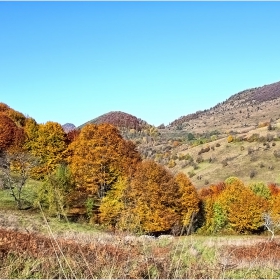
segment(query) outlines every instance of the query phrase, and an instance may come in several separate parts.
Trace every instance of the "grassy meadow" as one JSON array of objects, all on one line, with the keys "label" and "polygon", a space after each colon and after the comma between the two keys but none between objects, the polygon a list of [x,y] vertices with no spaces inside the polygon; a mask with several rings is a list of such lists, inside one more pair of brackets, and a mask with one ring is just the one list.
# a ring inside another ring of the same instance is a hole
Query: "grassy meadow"
[{"label": "grassy meadow", "polygon": [[[1,278],[11,278],[72,279],[109,279],[113,278],[128,279],[183,279],[187,278],[198,279],[226,279],[278,278],[280,274],[279,264],[280,250],[280,240],[277,236],[272,242],[268,236],[204,236],[195,234],[188,236],[175,237],[167,235],[163,235],[157,238],[144,235],[134,235],[128,232],[109,232],[97,226],[86,223],[81,220],[75,223],[62,218],[48,216],[44,211],[39,209],[15,210],[14,203],[7,190],[0,190],[0,272]],[[34,182],[28,185],[26,189],[26,196],[31,195],[34,190]]]}]

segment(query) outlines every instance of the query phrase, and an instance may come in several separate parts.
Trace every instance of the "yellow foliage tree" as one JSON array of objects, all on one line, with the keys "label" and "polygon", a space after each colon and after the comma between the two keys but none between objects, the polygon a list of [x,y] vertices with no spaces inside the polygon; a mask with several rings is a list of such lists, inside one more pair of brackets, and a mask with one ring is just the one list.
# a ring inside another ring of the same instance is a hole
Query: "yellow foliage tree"
[{"label": "yellow foliage tree", "polygon": [[124,211],[126,210],[125,199],[126,201],[126,191],[128,187],[128,179],[124,177],[119,177],[117,181],[113,186],[112,189],[108,191],[106,195],[102,198],[101,203],[99,209],[100,215],[99,213],[100,222],[105,225],[114,227],[118,227],[117,225],[119,222],[122,215],[124,215]]},{"label": "yellow foliage tree", "polygon": [[175,177],[175,181],[179,188],[178,191],[179,194],[178,199],[177,206],[177,210],[181,217],[181,221],[183,226],[183,230],[187,228],[188,227],[192,226],[191,224],[194,217],[199,211],[199,204],[200,198],[199,200],[198,194],[195,188],[192,184],[190,180],[186,175],[182,173],[178,173]]},{"label": "yellow foliage tree", "polygon": [[262,197],[257,195],[249,188],[244,185],[242,181],[234,177],[229,177],[225,182],[226,186],[224,190],[221,194],[218,200],[220,204],[225,211],[227,216],[228,222],[229,227],[236,232],[241,233],[246,233],[253,232],[259,229],[263,224],[263,215],[267,210],[268,205],[266,200]]},{"label": "yellow foliage tree", "polygon": [[62,127],[59,123],[53,122],[50,121],[44,124],[39,124],[37,128],[35,121],[29,120],[29,123],[26,128],[27,135],[28,139],[25,145],[27,149],[29,149],[33,155],[40,159],[40,166],[34,170],[35,177],[43,177],[44,175],[52,173],[56,168],[60,164],[65,161],[65,157],[64,153],[67,147],[66,144],[66,135]]}]

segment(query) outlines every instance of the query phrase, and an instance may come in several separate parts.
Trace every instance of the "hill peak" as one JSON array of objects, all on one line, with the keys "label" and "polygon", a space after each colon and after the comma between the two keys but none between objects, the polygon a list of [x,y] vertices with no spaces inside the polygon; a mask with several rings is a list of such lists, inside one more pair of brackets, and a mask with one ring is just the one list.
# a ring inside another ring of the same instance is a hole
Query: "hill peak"
[{"label": "hill peak", "polygon": [[147,125],[147,122],[130,114],[120,111],[111,111],[109,112],[104,114],[96,118],[91,120],[80,126],[78,127],[81,128],[87,124],[91,123],[96,124],[106,123],[111,124],[117,127],[122,128],[132,129],[141,130],[142,128],[143,127]]}]

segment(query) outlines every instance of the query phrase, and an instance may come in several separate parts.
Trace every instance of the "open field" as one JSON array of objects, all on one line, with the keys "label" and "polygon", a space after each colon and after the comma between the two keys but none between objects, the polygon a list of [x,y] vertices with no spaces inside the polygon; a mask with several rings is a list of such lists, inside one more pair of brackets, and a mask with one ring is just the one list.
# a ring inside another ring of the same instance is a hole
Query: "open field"
[{"label": "open field", "polygon": [[196,235],[177,237],[166,235],[156,238],[149,236],[138,236],[121,232],[110,233],[89,224],[72,223],[44,216],[44,213],[31,211],[1,210],[0,212],[0,272],[1,278],[70,278],[74,279],[81,278],[87,279],[98,278],[135,278],[149,278],[182,279],[186,278],[203,279],[216,278],[220,279],[255,278],[279,278],[280,274],[279,264],[280,254],[280,238],[276,237],[273,241],[269,241],[269,236],[202,236]]}]

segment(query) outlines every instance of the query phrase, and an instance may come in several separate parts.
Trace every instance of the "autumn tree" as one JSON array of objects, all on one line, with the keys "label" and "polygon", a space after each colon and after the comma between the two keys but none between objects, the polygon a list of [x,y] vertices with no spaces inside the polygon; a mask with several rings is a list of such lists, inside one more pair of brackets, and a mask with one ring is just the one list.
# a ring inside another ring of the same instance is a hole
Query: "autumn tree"
[{"label": "autumn tree", "polygon": [[11,108],[6,104],[1,102],[0,102],[0,112],[3,112],[1,113],[6,112]]},{"label": "autumn tree", "polygon": [[182,225],[181,233],[182,233],[187,230],[187,233],[190,233],[191,230],[193,225],[195,216],[196,216],[199,211],[199,199],[198,194],[195,188],[192,184],[190,180],[186,175],[182,173],[178,173],[175,177],[175,181],[178,187],[178,198],[176,210],[179,213]]},{"label": "autumn tree", "polygon": [[0,113],[0,150],[4,151],[10,149],[19,148],[23,145],[25,137],[23,129],[17,126],[11,118],[2,113]]},{"label": "autumn tree", "polygon": [[267,209],[267,203],[265,199],[261,196],[257,195],[249,188],[244,185],[242,181],[234,177],[230,177],[225,181],[226,187],[219,198],[219,202],[221,206],[226,212],[229,228],[239,233],[247,233],[256,231],[260,229],[263,225],[263,214]]},{"label": "autumn tree", "polygon": [[0,103],[0,113],[1,113],[7,116],[19,127],[23,127],[25,125],[25,121],[26,117],[21,113],[11,108],[6,104],[4,103]]},{"label": "autumn tree", "polygon": [[135,146],[132,142],[124,140],[116,127],[108,124],[104,124],[98,125],[90,124],[82,128],[76,140],[69,145],[68,154],[68,158],[72,174],[78,188],[83,190],[95,196],[100,199],[105,196],[106,192],[114,185],[120,175],[131,176],[136,165],[141,159],[139,154],[136,150]]},{"label": "autumn tree", "polygon": [[139,163],[132,177],[120,177],[111,189],[101,201],[100,209],[100,221],[104,224],[122,230],[136,232],[144,232],[148,233],[165,232],[167,231],[177,235],[190,232],[196,215],[199,210],[199,199],[196,190],[186,175],[180,173],[174,177],[167,169],[151,160],[147,160]]},{"label": "autumn tree", "polygon": [[218,199],[221,194],[224,190],[226,186],[224,182],[220,182],[220,183],[212,185],[206,188],[201,189],[199,192],[199,196],[201,200],[200,219],[201,227],[199,230],[200,232],[207,233],[211,234],[216,233],[223,229],[227,223],[227,218],[225,210],[222,206]]},{"label": "autumn tree", "polygon": [[75,129],[73,130],[69,130],[71,131],[67,132],[66,139],[68,145],[78,138],[80,131],[81,130]]},{"label": "autumn tree", "polygon": [[200,231],[209,233],[226,232],[251,233],[263,229],[263,214],[268,210],[268,201],[266,188],[260,184],[254,184],[249,187],[245,186],[242,181],[235,177],[229,177],[224,183],[217,186],[212,186],[206,191],[201,191],[199,195],[202,195],[202,201],[204,220],[204,224]]},{"label": "autumn tree", "polygon": [[66,135],[62,127],[59,123],[53,122],[50,121],[44,124],[40,124],[37,126],[33,120],[28,120],[27,136],[30,141],[26,143],[26,147],[30,149],[31,153],[35,156],[40,159],[40,165],[34,172],[38,179],[39,178],[51,173],[55,170],[58,165],[64,162],[65,157],[64,153],[67,147],[66,142]]},{"label": "autumn tree", "polygon": [[180,215],[176,211],[176,203],[180,195],[178,191],[178,187],[171,173],[162,166],[152,161],[148,160],[142,162],[138,165],[130,184],[127,194],[127,207],[126,211],[130,216],[130,221],[127,216],[126,219],[122,219],[118,226],[122,229],[136,230],[133,228],[128,228],[131,226],[140,225],[143,232],[154,232],[170,230],[180,219]]},{"label": "autumn tree", "polygon": [[37,123],[33,118],[27,118],[25,122],[24,130],[26,138],[25,137],[24,149],[32,153],[33,149],[35,154],[36,152],[36,144],[37,142],[39,125]]},{"label": "autumn tree", "polygon": [[18,127],[24,127],[26,118],[23,114],[15,110],[10,108],[10,109],[6,111],[7,116],[11,118],[15,123]]},{"label": "autumn tree", "polygon": [[127,197],[127,192],[129,188],[129,182],[126,177],[120,176],[117,181],[102,199],[99,209],[100,215],[99,213],[100,222],[105,225],[114,228],[118,228],[120,222],[126,215],[127,207],[126,203]]}]

